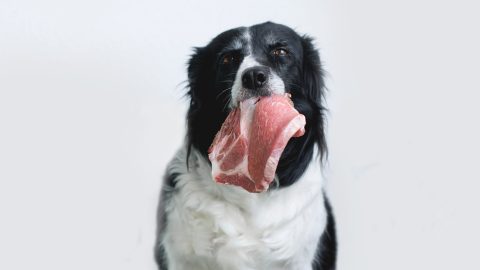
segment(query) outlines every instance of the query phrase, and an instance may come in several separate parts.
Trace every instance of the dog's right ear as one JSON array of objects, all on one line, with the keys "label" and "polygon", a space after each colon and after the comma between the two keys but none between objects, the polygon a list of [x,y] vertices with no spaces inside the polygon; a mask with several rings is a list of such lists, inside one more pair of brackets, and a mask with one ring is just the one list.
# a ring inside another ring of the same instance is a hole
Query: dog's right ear
[{"label": "dog's right ear", "polygon": [[188,63],[188,90],[187,94],[190,98],[190,105],[187,114],[187,146],[187,167],[188,165],[188,157],[191,152],[193,146],[202,153],[206,155],[207,151],[220,124],[214,121],[217,117],[215,109],[215,98],[210,96],[214,95],[214,79],[215,74],[214,70],[214,58],[209,47],[199,47],[194,49],[194,52]]},{"label": "dog's right ear", "polygon": [[208,49],[205,47],[196,47],[188,63],[188,87],[189,89],[187,93],[191,99],[191,106],[197,107],[202,106],[201,101],[203,95],[207,94],[209,86],[212,82],[209,77],[210,63],[209,64]]}]

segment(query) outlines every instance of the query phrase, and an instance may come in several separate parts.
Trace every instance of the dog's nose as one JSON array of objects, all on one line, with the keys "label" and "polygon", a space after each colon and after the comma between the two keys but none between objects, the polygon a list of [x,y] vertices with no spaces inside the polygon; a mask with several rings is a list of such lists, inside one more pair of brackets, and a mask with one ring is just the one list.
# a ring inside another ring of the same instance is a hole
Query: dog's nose
[{"label": "dog's nose", "polygon": [[256,67],[252,67],[245,70],[242,75],[242,83],[243,87],[252,90],[256,90],[264,86],[268,81],[269,68],[267,67],[258,66]]}]

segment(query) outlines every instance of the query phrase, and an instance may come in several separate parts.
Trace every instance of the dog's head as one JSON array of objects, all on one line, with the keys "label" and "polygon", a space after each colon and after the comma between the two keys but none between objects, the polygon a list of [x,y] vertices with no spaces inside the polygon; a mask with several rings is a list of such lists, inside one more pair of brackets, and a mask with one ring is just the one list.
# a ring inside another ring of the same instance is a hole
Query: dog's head
[{"label": "dog's head", "polygon": [[277,170],[281,185],[288,185],[294,182],[305,170],[312,157],[315,142],[322,157],[326,150],[324,131],[323,101],[324,85],[319,56],[309,37],[301,36],[290,28],[283,25],[268,22],[248,27],[235,28],[222,33],[216,37],[205,47],[197,48],[189,63],[188,69],[190,105],[188,113],[188,141],[189,151],[193,147],[205,155],[217,132],[231,109],[244,99],[255,96],[286,93],[290,93],[296,109],[306,117],[306,135],[290,140],[281,157]]}]

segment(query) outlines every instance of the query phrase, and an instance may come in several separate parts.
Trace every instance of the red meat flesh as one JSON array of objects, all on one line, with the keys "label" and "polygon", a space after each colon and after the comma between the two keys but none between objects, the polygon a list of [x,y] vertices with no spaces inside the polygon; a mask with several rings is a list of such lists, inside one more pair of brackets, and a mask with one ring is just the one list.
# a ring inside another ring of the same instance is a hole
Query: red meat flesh
[{"label": "red meat flesh", "polygon": [[298,137],[304,135],[305,117],[298,112],[287,94],[285,95],[275,95],[267,97],[253,98],[242,101],[239,106],[229,114],[209,149],[209,158],[212,163],[212,175],[216,182],[240,186],[250,192],[260,192],[265,191],[273,180],[280,156],[291,137]]}]

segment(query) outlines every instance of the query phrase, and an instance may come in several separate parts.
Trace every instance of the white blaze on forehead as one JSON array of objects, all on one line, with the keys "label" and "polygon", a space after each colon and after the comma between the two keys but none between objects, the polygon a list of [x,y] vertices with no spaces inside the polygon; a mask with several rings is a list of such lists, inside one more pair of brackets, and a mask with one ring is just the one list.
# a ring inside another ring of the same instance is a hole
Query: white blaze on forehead
[{"label": "white blaze on forehead", "polygon": [[252,52],[252,48],[251,37],[249,28],[247,28],[243,35],[244,39],[246,40],[247,48],[247,55],[250,55]]}]

